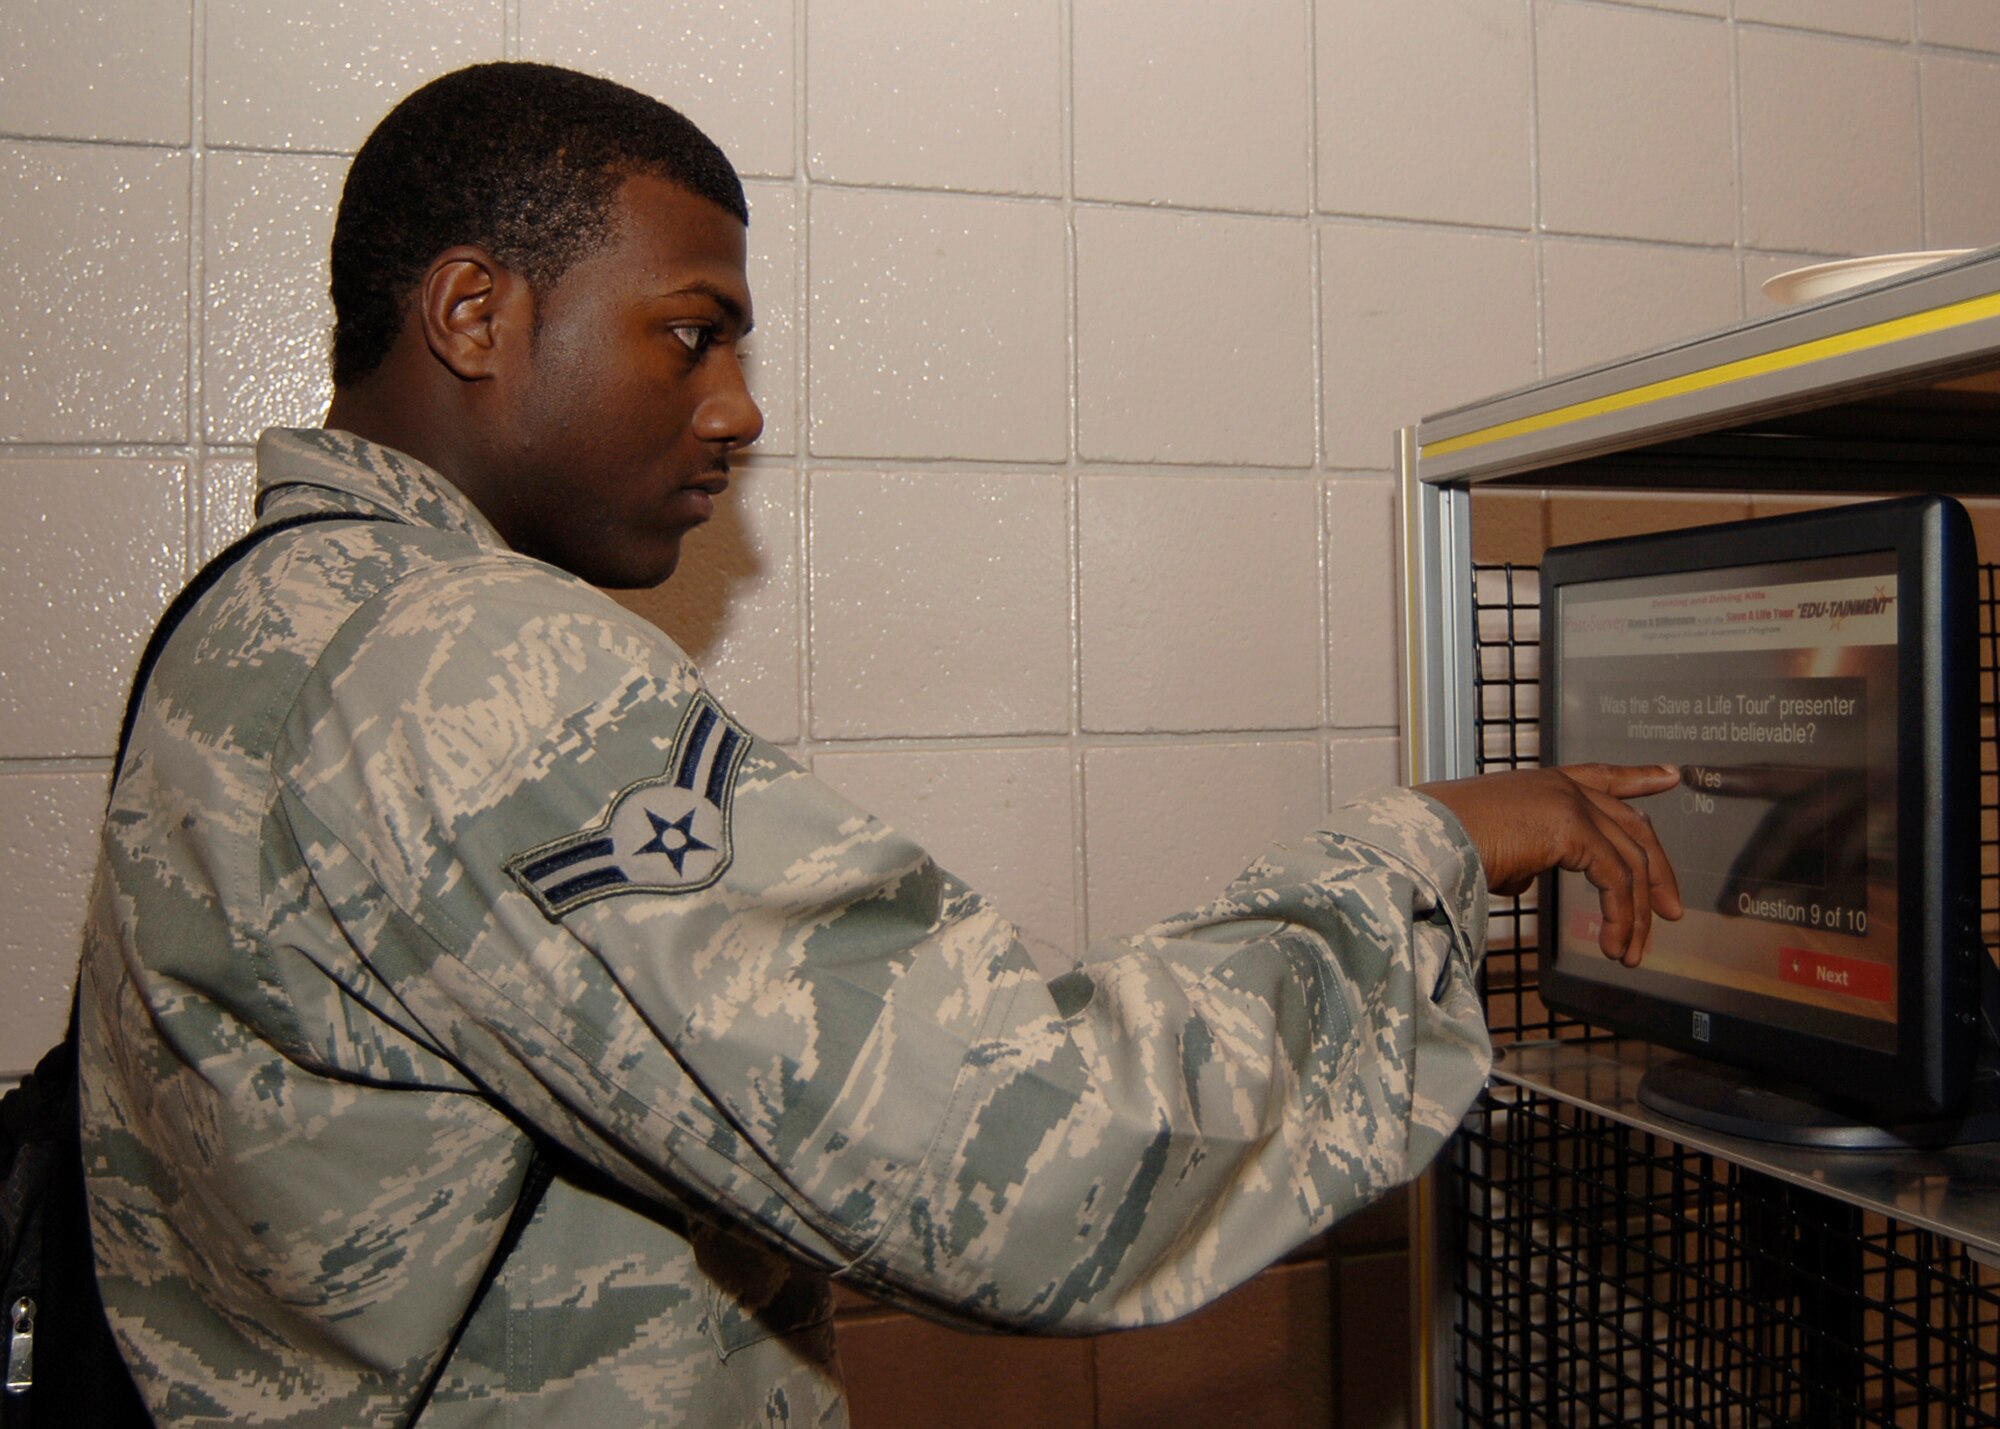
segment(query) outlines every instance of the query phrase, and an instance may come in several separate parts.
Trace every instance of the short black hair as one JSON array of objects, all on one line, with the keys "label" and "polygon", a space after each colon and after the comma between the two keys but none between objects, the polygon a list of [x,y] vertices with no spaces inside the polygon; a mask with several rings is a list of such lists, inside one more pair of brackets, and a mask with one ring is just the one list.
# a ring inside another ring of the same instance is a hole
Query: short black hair
[{"label": "short black hair", "polygon": [[381,366],[395,342],[413,288],[436,255],[457,244],[477,244],[542,290],[611,235],[613,200],[624,181],[638,173],[660,177],[715,203],[747,225],[748,211],[739,177],[720,148],[680,113],[658,100],[606,79],[528,61],[478,64],[434,79],[406,97],[379,123],[357,154],[345,181],[331,245],[331,292],[335,315],[332,360],[335,387],[356,381]]}]

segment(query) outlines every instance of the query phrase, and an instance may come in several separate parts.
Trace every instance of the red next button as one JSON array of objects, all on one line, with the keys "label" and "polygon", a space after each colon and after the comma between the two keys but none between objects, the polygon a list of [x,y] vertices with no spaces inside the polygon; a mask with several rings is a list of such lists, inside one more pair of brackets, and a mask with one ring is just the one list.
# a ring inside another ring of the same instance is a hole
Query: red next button
[{"label": "red next button", "polygon": [[1781,947],[1779,951],[1779,976],[1785,982],[1885,1003],[1892,1002],[1894,995],[1893,968],[1887,964],[1844,957],[1809,950]]}]

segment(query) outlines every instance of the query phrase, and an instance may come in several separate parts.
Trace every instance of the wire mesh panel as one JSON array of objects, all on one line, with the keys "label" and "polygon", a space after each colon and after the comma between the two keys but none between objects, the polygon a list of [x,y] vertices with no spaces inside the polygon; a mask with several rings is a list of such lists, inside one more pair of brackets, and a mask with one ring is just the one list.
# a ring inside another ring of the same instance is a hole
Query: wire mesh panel
[{"label": "wire mesh panel", "polygon": [[[1453,1150],[1457,1205],[1456,1410],[1466,1425],[1547,1426],[2000,1426],[2000,1275],[1959,1244],[1524,1089],[1497,1084],[1470,1116]],[[1483,770],[1535,763],[1540,598],[1532,567],[1476,567],[1474,573],[1478,760]],[[1488,1018],[1497,1044],[1599,1035],[1544,1008],[1536,995],[1535,918],[1530,900],[1496,900],[1486,971]],[[2000,769],[1994,721],[2000,654],[2000,567],[1981,567],[1981,904],[1990,947],[2000,926]]]},{"label": "wire mesh panel", "polygon": [[1502,1087],[1474,1112],[1457,1145],[1463,1250],[1458,1323],[1459,1411],[1468,1424],[1591,1426],[1963,1426],[2000,1424],[1995,1378],[2000,1342],[2000,1277],[1954,1243],[1521,1089]]},{"label": "wire mesh panel", "polygon": [[[1535,766],[1539,761],[1540,600],[1538,572],[1533,566],[1474,566],[1473,583],[1475,646],[1475,759],[1481,772]],[[1493,899],[1484,972],[1489,1022],[1497,1040],[1589,1039],[1603,1035],[1547,1009],[1538,997],[1537,928],[1533,893],[1516,899]]]}]

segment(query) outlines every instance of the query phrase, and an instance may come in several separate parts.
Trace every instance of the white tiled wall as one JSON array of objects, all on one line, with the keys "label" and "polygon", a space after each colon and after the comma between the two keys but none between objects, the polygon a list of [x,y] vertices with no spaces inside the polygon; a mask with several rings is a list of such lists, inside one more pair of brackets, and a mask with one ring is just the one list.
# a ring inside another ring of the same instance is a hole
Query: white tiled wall
[{"label": "white tiled wall", "polygon": [[1820,256],[2000,241],[2000,7],[1988,0],[966,0],[296,0],[13,0],[0,8],[0,543],[0,979],[0,1070],[23,1065],[58,1026],[121,687],[144,629],[180,577],[248,521],[248,445],[263,423],[316,421],[326,397],[324,249],[345,158],[392,100],[441,68],[506,55],[579,65],[661,94],[711,130],[749,179],[758,325],[751,363],[767,435],[672,584],[631,602],[678,635],[744,719],[925,840],[1052,949],[1152,919],[1206,893],[1270,835],[1293,831],[1398,768],[1392,430],[1423,412],[1760,311],[1762,278]]},{"label": "white tiled wall", "polygon": [[[1907,250],[1925,246],[1917,56],[1910,46],[1858,42],[1825,34],[1745,28],[1738,40],[1744,240],[1754,247],[1871,252]],[[1982,182],[1985,176],[1940,174],[1938,183]]]}]

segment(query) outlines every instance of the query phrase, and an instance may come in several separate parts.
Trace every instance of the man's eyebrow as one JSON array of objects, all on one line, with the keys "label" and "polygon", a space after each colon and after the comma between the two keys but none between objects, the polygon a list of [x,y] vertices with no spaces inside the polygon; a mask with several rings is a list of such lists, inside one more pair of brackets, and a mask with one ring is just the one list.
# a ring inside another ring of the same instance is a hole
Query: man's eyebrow
[{"label": "man's eyebrow", "polygon": [[735,294],[718,284],[702,279],[698,279],[654,296],[661,298],[672,298],[693,295],[706,297],[717,304],[733,322],[744,323],[746,316],[745,304]]}]

